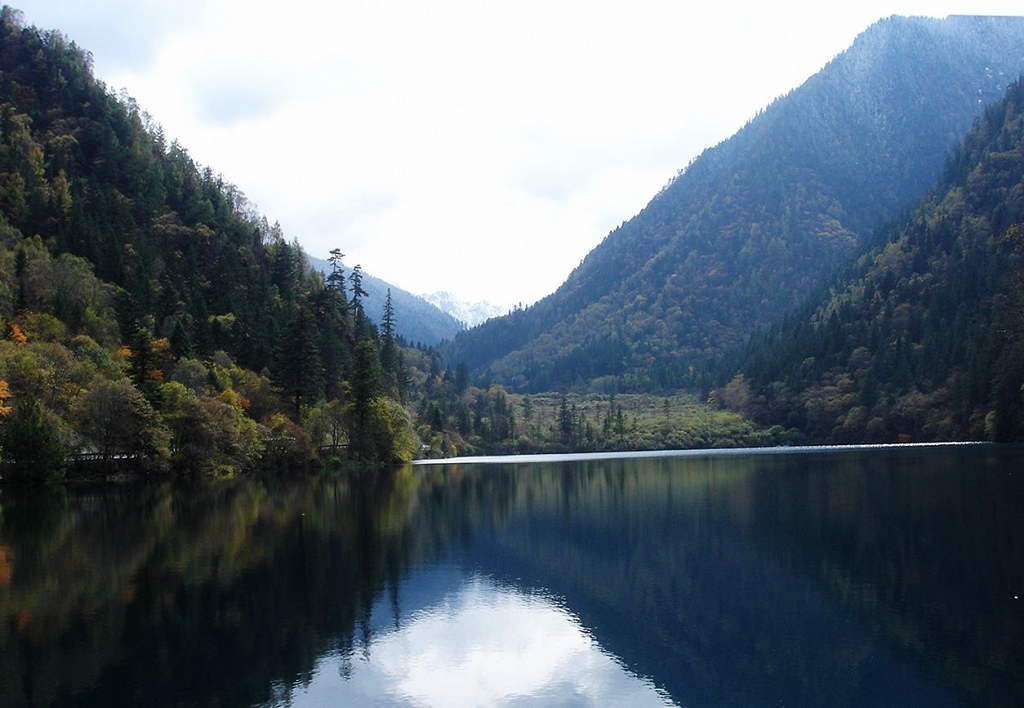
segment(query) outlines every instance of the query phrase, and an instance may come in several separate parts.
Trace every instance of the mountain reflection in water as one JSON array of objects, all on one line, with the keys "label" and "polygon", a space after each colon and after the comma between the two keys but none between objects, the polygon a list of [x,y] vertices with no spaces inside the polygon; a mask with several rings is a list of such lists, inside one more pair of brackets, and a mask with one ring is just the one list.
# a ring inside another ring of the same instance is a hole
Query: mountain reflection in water
[{"label": "mountain reflection in water", "polygon": [[281,480],[266,478],[187,488],[156,486],[94,490],[4,488],[0,494],[0,707],[164,706],[471,705],[903,706],[1013,705],[1024,692],[1024,468],[1021,448],[971,447],[765,452],[409,467],[385,473]]},{"label": "mountain reflection in water", "polygon": [[386,606],[374,607],[374,617],[383,612],[396,626],[377,627],[368,645],[328,654],[319,660],[310,678],[295,686],[275,686],[276,696],[264,706],[294,706],[490,706],[528,703],[551,706],[670,706],[675,704],[651,683],[626,671],[617,660],[605,652],[566,609],[548,597],[501,586],[484,577],[465,578],[454,569],[441,569],[415,571],[406,583],[411,586],[449,587],[437,603],[414,611],[404,621],[391,615]]}]

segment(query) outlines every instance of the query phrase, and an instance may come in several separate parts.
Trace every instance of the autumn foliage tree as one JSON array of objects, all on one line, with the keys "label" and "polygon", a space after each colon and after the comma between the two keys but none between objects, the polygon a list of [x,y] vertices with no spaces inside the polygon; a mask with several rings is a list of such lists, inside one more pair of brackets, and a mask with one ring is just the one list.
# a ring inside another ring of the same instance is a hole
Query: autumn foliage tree
[{"label": "autumn foliage tree", "polygon": [[123,378],[112,381],[99,379],[79,398],[76,408],[76,429],[86,442],[87,446],[99,454],[103,463],[107,464],[118,457],[137,457],[146,461],[147,465],[157,465],[169,456],[168,446],[169,434],[160,417],[141,392],[127,379]]}]

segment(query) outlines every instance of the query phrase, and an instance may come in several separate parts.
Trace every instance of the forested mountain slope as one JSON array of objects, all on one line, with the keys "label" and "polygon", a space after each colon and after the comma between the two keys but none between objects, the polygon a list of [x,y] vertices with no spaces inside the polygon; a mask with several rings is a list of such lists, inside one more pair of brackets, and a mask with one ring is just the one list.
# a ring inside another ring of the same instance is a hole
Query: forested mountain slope
[{"label": "forested mountain slope", "polygon": [[3,148],[0,178],[0,205],[5,223],[27,238],[39,234],[52,254],[67,253],[90,262],[98,278],[119,288],[118,324],[125,333],[146,316],[152,317],[154,334],[174,340],[176,353],[208,352],[221,347],[239,355],[244,364],[257,368],[267,365],[288,317],[280,307],[295,296],[296,278],[303,266],[301,250],[259,217],[237,189],[208,168],[196,165],[182,145],[166,144],[160,130],[130,99],[114,97],[92,74],[87,54],[55,32],[45,32],[23,25],[17,12],[6,7],[0,34],[0,114]]},{"label": "forested mountain slope", "polygon": [[937,187],[851,267],[825,294],[750,344],[741,373],[718,393],[722,402],[760,420],[798,427],[816,441],[831,442],[963,439],[1024,440],[1024,85],[1012,84],[1004,100],[992,105],[951,158]]},{"label": "forested mountain slope", "polygon": [[[312,271],[300,246],[259,215],[238,189],[210,169],[197,165],[180,144],[167,143],[161,131],[129,97],[113,95],[93,74],[89,55],[56,32],[29,27],[15,9],[0,9],[0,438],[6,475],[48,475],[76,453],[99,455],[103,462],[129,459],[162,471],[170,464],[191,475],[244,469],[267,457],[307,457],[314,446],[346,444],[354,457],[390,459],[394,432],[407,431],[407,419],[398,401],[405,378],[391,327],[374,328],[362,308],[362,292],[337,271],[326,278]],[[400,446],[416,451],[410,436]]]},{"label": "forested mountain slope", "polygon": [[891,17],[870,27],[846,50],[802,86],[774,102],[733,137],[699,156],[636,216],[609,234],[582,262],[556,292],[531,307],[457,335],[447,355],[519,390],[548,390],[570,385],[612,383],[621,390],[652,390],[707,386],[705,363],[791,311],[862,247],[880,221],[890,218],[934,182],[951,147],[964,135],[985,104],[997,100],[1024,69],[1024,18],[952,17],[944,20]]},{"label": "forested mountain slope", "polygon": [[[422,297],[410,293],[368,273],[364,273],[362,283],[367,295],[363,305],[368,317],[379,326],[382,322],[387,293],[391,292],[394,310],[399,313],[395,322],[395,334],[411,344],[419,344],[433,346],[450,339],[466,327],[461,322]],[[330,262],[314,257],[308,257],[311,267],[325,275],[331,272]]]}]

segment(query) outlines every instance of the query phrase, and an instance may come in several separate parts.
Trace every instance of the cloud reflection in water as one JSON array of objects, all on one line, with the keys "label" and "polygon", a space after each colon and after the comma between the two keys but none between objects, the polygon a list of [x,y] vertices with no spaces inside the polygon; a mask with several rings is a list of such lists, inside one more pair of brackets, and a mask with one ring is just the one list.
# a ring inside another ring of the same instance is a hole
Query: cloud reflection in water
[{"label": "cloud reflection in water", "polygon": [[322,657],[307,684],[293,687],[273,706],[488,706],[537,705],[580,706],[672,706],[672,700],[649,681],[633,674],[602,649],[571,613],[548,597],[498,585],[488,578],[470,577],[436,603],[416,611],[397,627],[376,629],[368,645],[342,655],[334,654]]}]

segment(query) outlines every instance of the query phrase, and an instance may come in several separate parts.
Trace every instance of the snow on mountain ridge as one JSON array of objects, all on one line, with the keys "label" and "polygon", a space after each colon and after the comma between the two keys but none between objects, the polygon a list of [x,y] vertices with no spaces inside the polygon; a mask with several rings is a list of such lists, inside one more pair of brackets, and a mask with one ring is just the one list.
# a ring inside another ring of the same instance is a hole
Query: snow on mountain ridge
[{"label": "snow on mountain ridge", "polygon": [[424,299],[453,317],[465,323],[467,328],[471,328],[489,319],[506,313],[505,308],[483,300],[471,302],[459,299],[447,291],[440,291],[420,296]]}]

